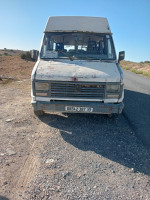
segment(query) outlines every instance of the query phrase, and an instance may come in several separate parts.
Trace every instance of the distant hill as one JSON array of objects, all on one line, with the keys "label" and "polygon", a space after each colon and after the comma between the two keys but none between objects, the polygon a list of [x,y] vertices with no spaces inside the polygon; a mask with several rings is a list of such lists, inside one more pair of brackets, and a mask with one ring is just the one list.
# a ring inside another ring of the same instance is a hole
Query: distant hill
[{"label": "distant hill", "polygon": [[5,49],[0,49],[0,56],[4,56],[2,55],[7,56],[21,55],[19,54],[26,52],[26,51],[21,50],[9,49],[3,48]]}]

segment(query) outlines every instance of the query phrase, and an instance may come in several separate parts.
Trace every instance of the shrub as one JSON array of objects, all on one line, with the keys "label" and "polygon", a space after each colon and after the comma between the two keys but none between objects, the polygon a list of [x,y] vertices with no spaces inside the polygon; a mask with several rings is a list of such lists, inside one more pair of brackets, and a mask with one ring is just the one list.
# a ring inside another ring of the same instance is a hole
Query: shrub
[{"label": "shrub", "polygon": [[135,73],[139,74],[143,74],[143,71],[140,71],[140,70]]},{"label": "shrub", "polygon": [[143,63],[150,63],[150,61],[146,61]]},{"label": "shrub", "polygon": [[19,56],[23,59],[26,59],[26,55],[27,54],[23,53]]},{"label": "shrub", "polygon": [[31,55],[29,51],[25,53],[22,53],[20,56],[22,59],[31,60]]},{"label": "shrub", "polygon": [[137,70],[133,69],[131,70],[133,73],[137,73]]},{"label": "shrub", "polygon": [[130,68],[128,67],[124,67],[125,70],[130,70]]},{"label": "shrub", "polygon": [[146,72],[144,72],[143,75],[150,78],[150,74],[149,74]]}]

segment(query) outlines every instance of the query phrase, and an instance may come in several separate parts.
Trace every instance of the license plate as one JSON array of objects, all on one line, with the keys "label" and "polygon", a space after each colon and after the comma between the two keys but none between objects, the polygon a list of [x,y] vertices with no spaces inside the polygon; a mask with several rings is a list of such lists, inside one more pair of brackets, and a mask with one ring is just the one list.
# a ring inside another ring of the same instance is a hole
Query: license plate
[{"label": "license plate", "polygon": [[87,113],[92,112],[93,112],[93,108],[91,107],[84,107],[70,106],[65,106],[65,111],[78,112],[89,112]]}]

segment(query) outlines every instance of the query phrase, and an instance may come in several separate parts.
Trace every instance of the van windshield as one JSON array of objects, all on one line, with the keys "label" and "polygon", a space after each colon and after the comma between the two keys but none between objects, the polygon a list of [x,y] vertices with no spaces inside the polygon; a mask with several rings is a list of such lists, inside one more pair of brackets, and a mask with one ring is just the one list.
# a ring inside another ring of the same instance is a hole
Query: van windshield
[{"label": "van windshield", "polygon": [[86,33],[81,33],[77,32],[79,33],[45,33],[41,50],[40,54],[40,58],[47,59],[64,59],[68,58],[73,59],[90,59],[111,60],[115,60],[116,58],[115,52],[113,44],[111,35],[106,34]]}]

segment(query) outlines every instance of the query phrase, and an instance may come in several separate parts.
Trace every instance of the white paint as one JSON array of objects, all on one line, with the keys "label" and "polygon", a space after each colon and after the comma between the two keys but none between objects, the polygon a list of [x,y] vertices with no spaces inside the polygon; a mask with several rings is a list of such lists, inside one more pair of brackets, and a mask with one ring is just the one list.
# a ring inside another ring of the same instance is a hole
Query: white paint
[{"label": "white paint", "polygon": [[72,81],[73,78],[77,78],[79,80],[77,81],[94,82],[120,82],[120,74],[118,69],[116,65],[116,63],[112,63],[97,61],[89,61],[73,60],[75,61],[66,60],[58,59],[60,60],[52,61],[48,61],[40,60],[40,61],[37,68],[36,69],[36,74],[35,79],[38,80],[42,80],[63,81]]},{"label": "white paint", "polygon": [[48,20],[45,30],[45,32],[89,32],[102,33],[106,33],[111,34],[110,28],[108,23],[107,18],[99,17],[94,17],[76,16],[57,16],[55,17],[50,17]]},{"label": "white paint", "polygon": [[35,73],[40,61],[39,59],[34,66],[34,67],[31,74],[31,79],[33,82],[35,74]]}]

